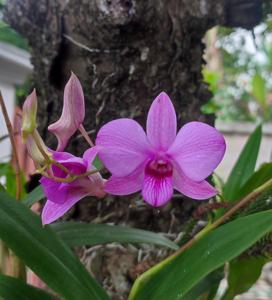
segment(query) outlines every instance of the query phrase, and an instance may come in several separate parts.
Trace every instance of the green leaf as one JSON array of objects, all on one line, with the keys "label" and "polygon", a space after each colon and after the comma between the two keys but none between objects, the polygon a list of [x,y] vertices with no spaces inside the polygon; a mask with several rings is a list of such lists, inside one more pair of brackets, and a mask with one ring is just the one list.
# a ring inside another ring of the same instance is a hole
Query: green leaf
[{"label": "green leaf", "polygon": [[182,300],[203,300],[214,299],[214,297],[216,293],[221,280],[225,277],[224,276],[223,268],[219,268],[219,269],[212,272],[205,277],[187,293],[185,293],[187,294],[180,299]]},{"label": "green leaf", "polygon": [[0,298],[3,297],[3,299],[8,300],[36,300],[34,299],[41,300],[55,300],[57,299],[46,292],[40,289],[34,287],[30,285],[26,284],[22,281],[11,277],[0,274]]},{"label": "green leaf", "polygon": [[254,171],[259,151],[261,141],[262,133],[262,127],[260,124],[250,136],[246,144],[241,152],[237,161],[233,168],[223,189],[223,198],[227,201],[234,201],[239,199],[239,190],[249,178],[250,178]]},{"label": "green leaf", "polygon": [[36,202],[40,201],[41,200],[45,197],[43,191],[42,187],[43,186],[39,185],[25,197],[21,202],[30,207]]},{"label": "green leaf", "polygon": [[259,103],[262,108],[265,109],[267,105],[266,104],[266,93],[267,95],[266,87],[266,83],[264,78],[258,73],[257,73],[253,76],[252,81],[252,93],[254,97]]},{"label": "green leaf", "polygon": [[249,290],[250,287],[257,281],[261,274],[262,268],[264,264],[268,262],[268,259],[263,257],[249,257],[245,258],[232,260],[229,265],[228,278],[228,287],[224,295],[221,300],[232,300],[235,296],[243,293]]},{"label": "green leaf", "polygon": [[206,68],[205,67],[202,71],[203,77],[204,77],[204,81],[209,84],[209,90],[214,94],[216,93],[218,89],[218,85],[220,80],[220,75],[218,73],[211,71]]},{"label": "green leaf", "polygon": [[[16,177],[15,172],[10,162],[5,162],[7,163],[0,163],[0,176],[4,176],[5,180],[5,184],[4,184],[6,192],[9,194],[14,197],[16,196]],[[22,186],[24,185],[25,181],[25,177],[23,173],[20,174],[21,178]],[[25,189],[23,187],[22,191],[24,197],[25,194]]]},{"label": "green leaf", "polygon": [[241,198],[245,196],[263,184],[271,178],[272,178],[272,163],[266,163],[262,165],[259,170],[254,173],[240,189],[238,195],[239,193],[239,198]]},{"label": "green leaf", "polygon": [[64,242],[70,246],[94,245],[114,242],[125,243],[143,243],[154,244],[167,247],[175,250],[179,249],[177,245],[162,235],[148,231],[126,227],[103,224],[93,224],[70,222],[63,223],[56,223],[51,225]]},{"label": "green leaf", "polygon": [[50,226],[43,227],[39,217],[23,204],[16,201],[5,193],[0,192],[0,237],[13,252],[28,266],[50,287],[62,296],[67,300],[88,300],[90,299],[105,300],[109,299],[104,290],[100,287],[70,250],[55,233]]},{"label": "green leaf", "polygon": [[175,300],[180,299],[202,279],[208,274],[221,266],[226,262],[236,257],[252,245],[268,232],[272,230],[272,210],[269,210],[234,220],[209,233],[184,252],[180,254],[173,255],[153,267],[139,277],[134,284],[130,293],[129,300],[163,300],[168,299]]}]

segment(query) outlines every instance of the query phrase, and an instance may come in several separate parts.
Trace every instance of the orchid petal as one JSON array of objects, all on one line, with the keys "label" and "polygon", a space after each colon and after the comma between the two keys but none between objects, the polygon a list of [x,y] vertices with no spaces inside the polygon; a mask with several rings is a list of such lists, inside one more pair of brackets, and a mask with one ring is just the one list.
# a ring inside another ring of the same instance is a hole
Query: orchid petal
[{"label": "orchid petal", "polygon": [[145,201],[151,205],[155,207],[158,207],[164,205],[172,198],[173,192],[173,187],[172,178],[171,176],[159,177],[155,177],[151,175],[145,173],[145,177],[143,182],[142,191],[142,195]]},{"label": "orchid petal", "polygon": [[130,119],[120,119],[109,122],[99,130],[96,141],[96,145],[98,146],[98,154],[103,163],[112,174],[119,177],[128,175],[132,172],[141,164],[146,160],[148,155],[149,155],[150,149],[144,130],[138,123]]},{"label": "orchid petal", "polygon": [[153,102],[150,108],[147,119],[147,136],[150,143],[158,150],[162,150],[164,151],[168,149],[174,141],[176,136],[177,127],[177,123],[175,110],[173,105],[170,99],[166,93],[162,92],[156,98]]},{"label": "orchid petal", "polygon": [[200,200],[202,200],[210,198],[216,195],[217,194],[217,190],[205,180],[197,182],[190,179],[185,175],[183,173],[179,168],[177,168],[174,173],[173,180],[174,188],[184,195],[193,199]]},{"label": "orchid petal", "polygon": [[87,166],[87,169],[90,170],[95,168],[92,165],[93,162],[98,153],[98,151],[97,147],[93,147],[88,149],[84,152],[83,156],[83,160],[86,162]]},{"label": "orchid petal", "polygon": [[124,177],[111,176],[107,182],[105,184],[104,191],[114,195],[127,195],[132,194],[141,190],[143,179],[143,174],[144,168],[142,165],[139,167],[134,171],[130,174]]},{"label": "orchid petal", "polygon": [[84,96],[81,84],[77,77],[72,73],[70,78],[64,89],[64,100],[62,114],[59,120],[49,126],[48,130],[56,135],[58,142],[57,151],[63,151],[67,144],[70,138],[76,131],[84,121],[85,113],[85,109]]},{"label": "orchid petal", "polygon": [[68,187],[67,189],[67,184],[62,184],[51,179],[45,178],[47,177],[42,177],[40,181],[41,185],[42,185],[43,191],[47,199],[51,201],[56,203],[61,204],[67,201],[70,192]]},{"label": "orchid petal", "polygon": [[195,181],[201,181],[210,175],[218,165],[224,156],[226,146],[224,138],[216,129],[204,123],[198,122],[190,122],[183,126],[178,133],[175,142],[167,152],[179,165],[186,176]]},{"label": "orchid petal", "polygon": [[53,222],[62,216],[74,205],[80,200],[84,197],[88,195],[82,192],[74,191],[69,194],[68,200],[63,203],[58,203],[47,200],[42,212],[42,223],[43,225],[52,223]]}]

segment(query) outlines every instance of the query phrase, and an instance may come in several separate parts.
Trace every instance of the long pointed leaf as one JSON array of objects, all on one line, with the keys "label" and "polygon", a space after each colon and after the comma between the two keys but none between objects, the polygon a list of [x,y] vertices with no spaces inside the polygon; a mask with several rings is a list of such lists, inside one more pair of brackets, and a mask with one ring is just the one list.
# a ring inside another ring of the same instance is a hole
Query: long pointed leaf
[{"label": "long pointed leaf", "polygon": [[64,242],[71,246],[93,245],[109,243],[113,242],[126,243],[143,243],[154,244],[167,247],[177,251],[178,246],[174,243],[160,234],[158,234],[148,231],[132,228],[120,226],[116,226],[104,224],[93,224],[70,222],[66,222],[64,223],[57,223],[52,225],[53,230],[54,229]]},{"label": "long pointed leaf", "polygon": [[208,274],[221,266],[226,262],[237,256],[257,241],[268,232],[272,230],[272,210],[263,212],[237,219],[226,224],[211,232],[197,242],[190,248],[179,255],[170,257],[152,268],[139,277],[134,284],[130,293],[129,300],[166,300],[164,299],[178,300]]},{"label": "long pointed leaf", "polygon": [[42,187],[43,186],[39,185],[25,197],[21,202],[30,207],[31,206],[36,202],[40,201],[41,200],[45,197],[43,191]]},{"label": "long pointed leaf", "polygon": [[5,193],[0,192],[0,237],[14,253],[26,263],[44,282],[67,300],[96,300],[108,300],[109,298],[103,289],[99,286],[69,249],[49,226],[42,227],[40,218],[22,203],[16,201]]},{"label": "long pointed leaf", "polygon": [[0,274],[0,297],[1,299],[10,300],[56,300],[56,298],[44,291],[24,283],[23,281],[7,276]]},{"label": "long pointed leaf", "polygon": [[262,134],[262,127],[260,124],[250,136],[247,142],[239,156],[239,157],[231,172],[223,190],[223,196],[226,201],[234,201],[239,199],[239,190],[243,185],[249,178],[253,173],[255,168],[260,146]]}]

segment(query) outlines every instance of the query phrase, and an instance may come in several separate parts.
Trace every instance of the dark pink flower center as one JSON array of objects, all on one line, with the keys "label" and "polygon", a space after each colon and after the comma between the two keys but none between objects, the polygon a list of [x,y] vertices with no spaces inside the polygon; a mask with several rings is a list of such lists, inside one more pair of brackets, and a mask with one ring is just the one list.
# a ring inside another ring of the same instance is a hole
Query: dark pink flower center
[{"label": "dark pink flower center", "polygon": [[158,158],[153,160],[152,160],[146,165],[145,172],[148,176],[149,175],[157,177],[165,177],[172,176],[173,172],[173,168],[172,164],[168,161],[164,159],[160,158]]}]

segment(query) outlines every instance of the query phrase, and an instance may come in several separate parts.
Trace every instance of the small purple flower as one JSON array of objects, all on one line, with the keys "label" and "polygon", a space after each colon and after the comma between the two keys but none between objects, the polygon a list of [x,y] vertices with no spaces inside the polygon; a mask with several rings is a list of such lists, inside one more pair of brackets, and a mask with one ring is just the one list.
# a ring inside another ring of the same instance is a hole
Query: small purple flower
[{"label": "small purple flower", "polygon": [[64,92],[64,98],[62,114],[59,120],[49,126],[48,130],[56,135],[58,142],[57,151],[63,151],[72,135],[76,132],[82,124],[84,120],[85,116],[85,106],[83,90],[79,80],[73,72],[70,77],[70,78],[65,87]]},{"label": "small purple flower", "polygon": [[166,204],[171,199],[174,189],[191,198],[200,200],[210,198],[217,193],[216,189],[205,180],[213,171],[223,158],[225,151],[225,142],[223,136],[214,128],[204,123],[198,122],[191,122],[184,125],[177,134],[176,114],[172,102],[166,93],[162,92],[153,102],[148,114],[146,134],[141,126],[134,120],[125,118],[112,121],[104,125],[98,133],[96,141],[99,157],[112,175],[105,185],[104,191],[116,195],[127,195],[142,190],[142,195],[145,201],[156,207]]},{"label": "small purple flower", "polygon": [[[56,220],[69,210],[73,205],[86,196],[95,196],[101,198],[105,196],[105,192],[103,190],[104,181],[99,173],[97,173],[77,179],[71,182],[67,183],[58,182],[43,176],[40,181],[44,191],[47,201],[42,212],[42,224],[48,224]],[[76,157],[69,153],[65,152],[53,152],[52,158],[66,168],[72,173],[78,175],[83,174],[94,169],[92,163],[98,151],[94,148],[90,148],[84,153],[83,158]],[[54,165],[52,165],[52,175],[61,178],[67,178],[69,175]]]}]

